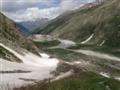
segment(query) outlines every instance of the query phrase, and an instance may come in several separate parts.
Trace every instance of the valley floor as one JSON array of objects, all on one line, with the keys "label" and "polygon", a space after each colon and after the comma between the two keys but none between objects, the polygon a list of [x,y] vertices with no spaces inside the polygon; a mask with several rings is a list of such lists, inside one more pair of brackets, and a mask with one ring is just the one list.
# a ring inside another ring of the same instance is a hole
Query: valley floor
[{"label": "valley floor", "polygon": [[120,60],[119,56],[114,54],[112,55],[101,51],[93,50],[93,46],[92,48],[82,44],[82,46],[76,46],[78,45],[74,42],[68,40],[64,40],[58,39],[60,40],[46,41],[35,41],[35,43],[40,49],[44,53],[40,53],[41,57],[33,54],[27,51],[28,52],[24,52],[23,51],[24,55],[22,55],[18,53],[6,46],[2,44],[0,44],[0,46],[7,50],[13,54],[23,62],[21,63],[8,61],[4,59],[0,59],[1,67],[0,73],[1,79],[0,88],[3,90],[10,90],[8,89],[12,88],[15,90],[120,90],[120,85],[119,87],[120,81]]},{"label": "valley floor", "polygon": [[[75,43],[72,43],[70,42],[67,47],[67,45],[68,41],[59,43],[56,45],[50,45],[49,47],[43,46],[43,44],[44,42],[44,44],[49,42],[50,44],[50,41],[46,42],[47,41],[43,42],[35,42],[38,47],[45,52],[51,55],[51,57],[55,57],[62,61],[62,64],[58,66],[56,73],[59,72],[66,73],[66,72],[68,73],[64,75],[68,77],[61,78],[56,81],[53,82],[48,80],[48,83],[34,85],[32,86],[23,87],[15,89],[18,90],[27,90],[27,88],[30,90],[34,89],[37,90],[120,90],[119,83],[120,85],[120,58],[113,54],[114,55],[112,55],[108,53],[104,53],[97,51],[92,50],[90,49],[86,50],[78,49],[71,49],[72,47],[76,47]],[[71,74],[68,72],[72,70],[74,72]],[[64,41],[66,41],[65,39]],[[53,41],[52,42],[53,44]],[[42,45],[42,48],[41,46]]]}]

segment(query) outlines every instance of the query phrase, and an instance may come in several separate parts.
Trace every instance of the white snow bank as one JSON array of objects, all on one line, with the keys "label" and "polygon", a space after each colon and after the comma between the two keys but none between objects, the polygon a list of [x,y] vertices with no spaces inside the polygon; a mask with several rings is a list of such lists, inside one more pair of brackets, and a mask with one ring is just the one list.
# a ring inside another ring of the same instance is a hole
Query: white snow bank
[{"label": "white snow bank", "polygon": [[60,42],[66,44],[72,44],[72,45],[76,44],[76,43],[70,40],[67,40],[59,39]]},{"label": "white snow bank", "polygon": [[109,74],[104,72],[102,72],[99,74],[107,78],[110,78]]},{"label": "white snow bank", "polygon": [[44,57],[42,53],[42,57],[40,57],[31,53],[29,53],[25,55],[23,61],[23,63],[30,65],[32,65],[42,67],[57,67],[57,63],[60,62],[55,58],[49,58],[49,57],[46,53],[46,56],[44,53]]},{"label": "white snow bank", "polygon": [[[100,73],[99,74],[107,78],[111,78],[111,75],[110,77],[109,73],[102,72]],[[120,81],[120,77],[113,76],[113,78]]]},{"label": "white snow bank", "polygon": [[59,39],[60,42],[62,42],[58,45],[54,47],[51,48],[61,48],[65,49],[71,46],[77,45],[76,44],[76,43],[72,41],[68,40]]},{"label": "white snow bank", "polygon": [[84,50],[73,50],[76,52],[82,53],[87,55],[94,56],[100,58],[107,59],[111,60],[120,61],[120,58],[113,56],[103,53],[95,52],[96,51]]},{"label": "white snow bank", "polygon": [[73,74],[73,73],[72,69],[71,71],[69,71],[65,73],[60,73],[62,74],[58,76],[53,79],[52,80],[52,81],[56,81],[64,78],[69,76]]},{"label": "white snow bank", "polygon": [[29,36],[28,39],[32,39],[34,41],[47,41],[45,40],[50,41],[55,39],[49,35],[47,35],[35,34],[36,35]]},{"label": "white snow bank", "polygon": [[93,38],[94,34],[91,35],[91,36],[84,41],[81,42],[81,44],[84,44],[91,40]]},{"label": "white snow bank", "polygon": [[[0,88],[3,88],[0,90],[4,90],[3,87],[3,85],[8,85],[9,83],[10,87],[14,87],[17,86],[17,87],[28,84],[33,83],[34,83],[34,81],[38,81],[53,77],[54,76],[49,73],[51,72],[55,70],[56,70],[57,65],[59,62],[60,61],[55,58],[49,58],[49,55],[45,54],[46,53],[41,53],[42,58],[36,55],[29,52],[28,53],[22,52],[26,54],[24,55],[22,55],[18,53],[10,48],[2,44],[0,44],[0,46],[1,46],[6,49],[12,53],[24,62],[22,63],[11,62],[3,59],[0,59],[0,71],[9,71],[14,70],[12,71],[16,70],[31,71],[30,73],[12,73],[14,74],[8,73],[4,74],[0,73]],[[28,79],[33,80],[33,81],[25,81],[20,79],[20,78],[30,80]]]},{"label": "white snow bank", "polygon": [[104,42],[105,44],[105,39],[100,45],[101,46],[103,46]]},{"label": "white snow bank", "polygon": [[34,66],[32,65],[38,66],[42,67],[40,66],[44,67],[42,66],[49,66],[56,67],[58,62],[60,62],[55,58],[51,58],[50,60],[49,55],[45,54],[46,53],[41,53],[41,56],[43,57],[40,57],[36,55],[29,52],[27,53],[23,52],[26,54],[24,55],[22,55],[13,50],[6,46],[2,44],[0,44],[0,46],[1,46],[6,49],[12,53],[16,56],[23,61],[23,63],[30,65]]},{"label": "white snow bank", "polygon": [[115,77],[115,79],[120,81],[120,77]]},{"label": "white snow bank", "polygon": [[41,56],[45,58],[49,58],[50,56],[44,53],[40,53]]}]

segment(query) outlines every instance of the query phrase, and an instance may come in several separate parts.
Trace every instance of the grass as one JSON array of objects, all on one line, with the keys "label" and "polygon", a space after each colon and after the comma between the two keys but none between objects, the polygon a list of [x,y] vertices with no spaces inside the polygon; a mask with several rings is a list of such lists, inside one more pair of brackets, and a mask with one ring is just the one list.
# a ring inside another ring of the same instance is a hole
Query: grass
[{"label": "grass", "polygon": [[78,73],[77,73],[69,77],[53,82],[43,83],[45,84],[39,84],[31,86],[24,87],[18,88],[13,89],[15,90],[120,90],[120,82],[116,80],[107,78],[104,77],[95,73],[89,72],[78,71],[80,72]]},{"label": "grass", "polygon": [[77,46],[72,46],[68,48],[71,49],[89,49],[94,47],[98,47],[95,45],[90,45],[80,44],[75,45]]},{"label": "grass", "polygon": [[120,69],[114,68],[109,65],[110,64],[104,63],[97,63],[98,65],[102,67],[102,69],[106,72],[110,72],[112,77],[113,74],[113,76],[116,75],[120,75]]},{"label": "grass", "polygon": [[48,48],[54,46],[56,46],[61,43],[57,40],[52,40],[54,41],[44,41],[38,42],[34,42],[40,49],[44,48]]},{"label": "grass", "polygon": [[76,61],[82,59],[88,60],[87,59],[88,57],[86,55],[79,53],[74,52],[69,50],[57,48],[53,49],[47,49],[44,51],[50,54],[50,55],[60,59],[62,60],[69,61]]}]

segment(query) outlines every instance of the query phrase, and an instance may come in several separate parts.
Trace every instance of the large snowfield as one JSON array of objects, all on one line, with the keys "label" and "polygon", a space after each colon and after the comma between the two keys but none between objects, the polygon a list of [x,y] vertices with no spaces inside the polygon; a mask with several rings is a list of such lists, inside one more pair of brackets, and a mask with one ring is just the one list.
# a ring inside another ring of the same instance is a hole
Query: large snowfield
[{"label": "large snowfield", "polygon": [[16,56],[23,61],[23,63],[11,62],[6,60],[0,59],[0,71],[13,71],[18,70],[25,71],[27,72],[19,73],[0,73],[0,87],[1,85],[0,90],[8,90],[6,89],[5,89],[5,85],[9,85],[11,88],[15,87],[24,86],[22,85],[32,84],[32,83],[40,81],[46,79],[51,78],[54,76],[51,73],[51,72],[56,70],[57,65],[59,62],[59,60],[55,58],[49,58],[49,55],[48,55],[44,53],[40,53],[41,57],[36,55],[29,52],[24,54],[25,55],[22,55],[18,53],[6,46],[2,44],[0,44],[0,46],[1,46],[6,49],[12,53]]}]

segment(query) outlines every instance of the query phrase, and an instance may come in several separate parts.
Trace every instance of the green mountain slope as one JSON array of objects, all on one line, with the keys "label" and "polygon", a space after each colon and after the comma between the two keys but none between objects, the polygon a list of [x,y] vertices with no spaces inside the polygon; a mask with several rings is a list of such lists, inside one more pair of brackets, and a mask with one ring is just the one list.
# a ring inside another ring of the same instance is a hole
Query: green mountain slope
[{"label": "green mountain slope", "polygon": [[77,10],[68,14],[67,14],[60,16],[54,20],[50,23],[43,29],[38,33],[44,34],[48,34],[52,35],[56,37],[60,37],[60,38],[73,40],[77,42],[82,42],[86,40],[92,35],[94,36],[85,44],[92,44],[99,45],[101,44],[114,47],[119,47],[120,45],[120,1],[118,0],[108,0],[103,3],[98,5],[96,5],[90,8],[88,8]]}]

